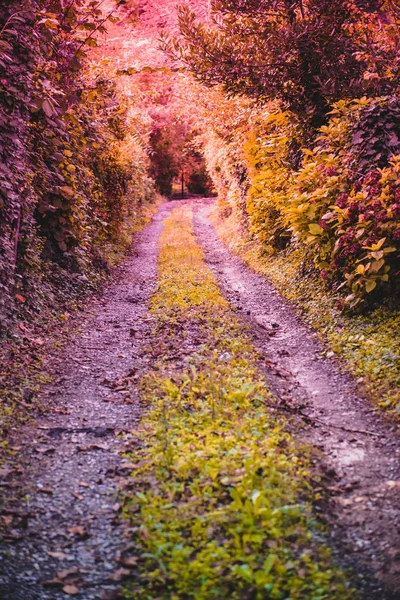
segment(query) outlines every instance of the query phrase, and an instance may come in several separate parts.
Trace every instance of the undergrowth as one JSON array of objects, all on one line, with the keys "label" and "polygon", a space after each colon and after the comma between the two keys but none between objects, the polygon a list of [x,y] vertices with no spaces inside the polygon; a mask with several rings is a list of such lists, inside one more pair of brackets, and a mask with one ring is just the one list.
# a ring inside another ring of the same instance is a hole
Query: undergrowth
[{"label": "undergrowth", "polygon": [[343,311],[343,304],[341,296],[331,291],[309,266],[306,249],[290,246],[284,251],[273,255],[264,251],[259,242],[246,240],[246,235],[233,218],[222,220],[214,213],[213,221],[221,238],[232,250],[242,258],[251,269],[267,277],[280,292],[301,310],[309,324],[321,334],[333,352],[342,358],[347,366],[358,379],[370,397],[381,407],[387,409],[395,414],[400,412],[400,312],[399,306],[394,299],[388,299],[381,305],[367,313]]},{"label": "undergrowth", "polygon": [[216,280],[204,263],[203,253],[193,236],[190,209],[176,209],[166,221],[160,244],[160,278],[158,288],[150,303],[153,321],[152,341],[159,358],[153,372],[143,377],[140,397],[151,406],[137,431],[140,449],[129,457],[135,462],[132,493],[124,499],[124,512],[131,521],[140,575],[126,591],[127,597],[146,600],[213,599],[303,599],[311,600],[356,598],[342,572],[336,567],[312,512],[313,495],[306,450],[299,451],[283,423],[276,421],[267,406],[273,399],[256,367],[257,355],[244,326],[237,320],[219,291]]}]

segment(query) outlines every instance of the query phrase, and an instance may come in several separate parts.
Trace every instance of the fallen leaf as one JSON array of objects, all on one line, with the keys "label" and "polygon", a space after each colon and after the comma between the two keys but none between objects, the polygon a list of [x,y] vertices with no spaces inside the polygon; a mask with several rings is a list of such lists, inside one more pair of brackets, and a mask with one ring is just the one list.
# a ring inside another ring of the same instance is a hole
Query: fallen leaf
[{"label": "fallen leaf", "polygon": [[85,482],[80,481],[78,484],[80,487],[90,488],[90,484],[89,484]]},{"label": "fallen leaf", "polygon": [[24,303],[26,302],[26,298],[23,296],[19,294],[15,294],[15,297],[19,302]]},{"label": "fallen leaf", "polygon": [[52,447],[48,448],[36,448],[36,450],[38,453],[45,454],[51,454],[56,452],[56,449]]},{"label": "fallen leaf", "polygon": [[117,582],[121,581],[127,577],[131,574],[130,570],[129,570],[125,568],[120,568],[111,575],[110,578],[113,581]]},{"label": "fallen leaf", "polygon": [[75,574],[79,573],[79,569],[76,567],[74,567],[65,571],[57,572],[57,578],[61,580],[65,579],[70,576]]},{"label": "fallen leaf", "polygon": [[66,585],[62,588],[64,592],[65,593],[69,595],[75,595],[79,593],[80,591],[79,589],[76,585],[72,584],[68,584],[70,585]]},{"label": "fallen leaf", "polygon": [[76,499],[80,501],[83,500],[83,496],[75,492],[72,493],[72,494]]},{"label": "fallen leaf", "polygon": [[61,560],[65,559],[67,555],[65,553],[58,551],[47,551],[47,554],[52,557]]},{"label": "fallen leaf", "polygon": [[135,556],[129,556],[125,557],[122,557],[119,562],[126,567],[131,568],[137,566],[138,560],[139,562],[139,557]]},{"label": "fallen leaf", "polygon": [[74,535],[83,536],[87,534],[87,533],[84,527],[80,526],[76,526],[68,528],[67,527],[67,531],[70,533]]},{"label": "fallen leaf", "polygon": [[400,487],[400,481],[393,481],[389,480],[391,481],[386,481],[386,484],[389,489],[393,489],[397,487]]},{"label": "fallen leaf", "polygon": [[96,450],[103,450],[108,451],[109,449],[107,446],[98,444],[90,444],[92,445],[84,446],[78,446],[77,450],[80,452],[84,452]]},{"label": "fallen leaf", "polygon": [[45,494],[50,495],[54,493],[52,489],[50,488],[38,488],[37,491],[38,493],[42,493]]},{"label": "fallen leaf", "polygon": [[129,470],[139,468],[137,467],[141,464],[140,463],[126,462],[122,462],[119,468],[123,470]]}]

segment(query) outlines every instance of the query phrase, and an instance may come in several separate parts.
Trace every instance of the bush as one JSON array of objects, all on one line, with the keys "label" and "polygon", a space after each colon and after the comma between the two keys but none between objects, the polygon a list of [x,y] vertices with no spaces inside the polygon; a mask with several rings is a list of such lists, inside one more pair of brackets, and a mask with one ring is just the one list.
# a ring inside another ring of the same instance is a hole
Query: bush
[{"label": "bush", "polygon": [[70,2],[67,9],[61,0],[34,0],[28,5],[20,0],[0,0],[0,75],[3,91],[0,107],[0,132],[5,141],[0,150],[1,163],[0,170],[0,328],[8,331],[17,310],[23,308],[29,318],[52,305],[56,305],[80,295],[82,286],[89,288],[99,279],[99,274],[107,262],[107,242],[120,245],[126,233],[123,224],[142,202],[149,199],[151,184],[146,174],[148,163],[145,139],[138,139],[130,121],[127,98],[117,90],[115,82],[105,78],[94,79],[85,69],[86,52],[81,40],[87,38],[89,46],[95,45],[95,38],[89,36],[88,31],[104,32],[101,13],[92,2],[86,11],[80,2]]},{"label": "bush", "polygon": [[290,234],[287,228],[283,212],[283,208],[289,200],[289,195],[294,174],[290,164],[290,142],[296,136],[295,126],[291,120],[290,113],[280,111],[275,113],[261,113],[254,125],[254,129],[245,148],[251,176],[251,186],[248,193],[247,208],[249,219],[249,229],[251,236],[273,250],[279,250],[284,248],[290,240]]},{"label": "bush", "polygon": [[333,106],[328,124],[322,127],[314,149],[303,149],[299,168],[299,141],[305,138],[301,126],[289,112],[277,111],[271,114],[263,110],[253,122],[253,130],[245,147],[251,180],[247,203],[250,234],[271,252],[283,249],[290,242],[307,244],[310,256],[323,279],[338,287],[348,287],[347,302],[352,306],[393,288],[398,282],[400,263],[400,182],[399,177],[400,129],[399,122],[400,104],[396,97],[383,98],[340,101]]},{"label": "bush", "polygon": [[[381,115],[392,111],[393,105],[390,99],[363,99],[355,101],[338,103],[334,108],[330,123],[322,128],[317,147],[310,151],[306,151],[303,167],[296,177],[288,203],[284,208],[288,226],[296,238],[309,245],[314,261],[323,278],[351,289],[346,301],[353,307],[374,291],[386,292],[388,282],[394,286],[398,282],[400,262],[400,157],[392,156],[389,164],[390,153],[387,142],[387,128],[383,129],[381,136],[376,135],[374,153],[360,152],[359,144],[353,142],[371,136],[370,127],[365,132],[361,126],[369,121],[364,118],[378,108]],[[386,166],[378,169],[374,166],[384,153],[379,151],[379,145],[386,150]],[[365,156],[371,156],[370,160],[366,163]]]}]

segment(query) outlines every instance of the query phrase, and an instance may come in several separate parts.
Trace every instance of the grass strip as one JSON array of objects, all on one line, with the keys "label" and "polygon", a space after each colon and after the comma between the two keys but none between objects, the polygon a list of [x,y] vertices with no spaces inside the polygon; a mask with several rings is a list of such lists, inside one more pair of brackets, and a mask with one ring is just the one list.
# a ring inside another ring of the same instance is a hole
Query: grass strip
[{"label": "grass strip", "polygon": [[132,522],[133,539],[139,567],[139,577],[125,590],[128,598],[151,600],[273,599],[344,600],[357,597],[334,561],[312,512],[313,495],[306,453],[298,450],[283,423],[277,422],[265,405],[273,400],[257,368],[257,354],[244,327],[236,318],[219,291],[216,280],[205,264],[203,253],[193,235],[190,208],[177,208],[168,219],[160,241],[159,286],[151,301],[153,350],[159,357],[155,370],[142,379],[141,394],[149,409],[138,430],[139,450],[128,456],[136,465],[132,475],[132,491],[125,498],[124,513]]},{"label": "grass strip", "polygon": [[362,384],[366,392],[376,404],[396,416],[400,415],[400,310],[397,298],[388,299],[378,306],[366,313],[342,312],[343,296],[330,290],[315,272],[308,264],[306,248],[290,248],[273,255],[267,253],[257,241],[247,239],[234,217],[222,220],[214,214],[213,222],[222,241],[254,271],[266,277],[282,295],[295,304],[311,327],[319,332],[335,354],[344,360],[347,367]]}]

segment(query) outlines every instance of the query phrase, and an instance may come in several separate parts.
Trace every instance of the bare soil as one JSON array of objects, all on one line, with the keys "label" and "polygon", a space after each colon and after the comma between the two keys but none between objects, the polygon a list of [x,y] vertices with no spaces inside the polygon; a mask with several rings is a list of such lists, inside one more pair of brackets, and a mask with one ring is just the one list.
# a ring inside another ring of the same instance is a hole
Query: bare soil
[{"label": "bare soil", "polygon": [[[17,449],[18,460],[0,468],[0,478],[4,499],[0,507],[0,516],[7,527],[0,546],[0,600],[60,600],[72,596],[82,600],[110,600],[120,597],[121,582],[130,575],[130,566],[124,559],[132,537],[120,514],[119,493],[128,484],[129,466],[119,453],[134,449],[137,442],[134,431],[142,411],[136,387],[142,373],[153,368],[157,350],[149,345],[148,300],[156,286],[158,245],[163,220],[179,200],[163,206],[151,224],[143,231],[119,272],[117,278],[77,321],[80,330],[62,352],[52,356],[54,383],[43,388],[39,400],[46,410],[45,414],[12,435],[11,445]],[[329,538],[338,558],[359,576],[363,600],[393,600],[400,596],[399,511],[400,504],[399,441],[394,424],[379,416],[368,400],[360,395],[357,385],[336,360],[322,357],[326,349],[295,311],[269,283],[249,269],[222,244],[209,220],[213,200],[183,200],[190,203],[195,213],[195,231],[206,252],[206,259],[227,297],[245,321],[262,358],[260,364],[276,397],[275,409],[290,418],[291,427],[301,443],[310,442],[316,449],[313,455],[317,472],[323,479],[315,484],[325,489],[319,510],[330,526]]]}]

